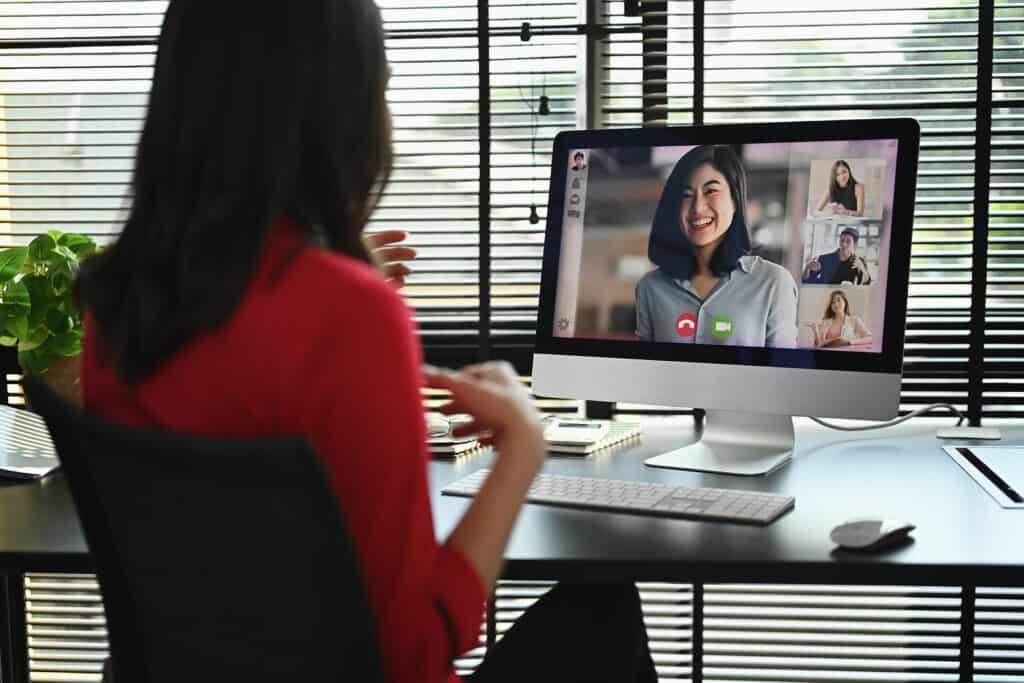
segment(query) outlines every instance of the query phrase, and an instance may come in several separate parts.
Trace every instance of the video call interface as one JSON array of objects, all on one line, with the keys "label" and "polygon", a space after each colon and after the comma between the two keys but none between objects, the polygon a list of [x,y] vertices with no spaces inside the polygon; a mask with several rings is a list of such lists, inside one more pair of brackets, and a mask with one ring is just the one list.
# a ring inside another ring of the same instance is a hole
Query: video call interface
[{"label": "video call interface", "polygon": [[843,352],[881,352],[897,150],[896,139],[661,147],[624,147],[569,150],[553,328],[555,337],[754,347],[816,349]]}]

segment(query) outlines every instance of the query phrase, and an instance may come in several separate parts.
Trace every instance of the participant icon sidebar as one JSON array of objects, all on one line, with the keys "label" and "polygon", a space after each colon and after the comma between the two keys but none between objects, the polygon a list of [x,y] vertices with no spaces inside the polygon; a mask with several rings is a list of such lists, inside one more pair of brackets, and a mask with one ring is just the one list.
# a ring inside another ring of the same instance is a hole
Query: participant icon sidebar
[{"label": "participant icon sidebar", "polygon": [[570,169],[575,172],[583,171],[586,167],[586,159],[585,154],[581,151],[577,150],[571,154],[570,161]]}]

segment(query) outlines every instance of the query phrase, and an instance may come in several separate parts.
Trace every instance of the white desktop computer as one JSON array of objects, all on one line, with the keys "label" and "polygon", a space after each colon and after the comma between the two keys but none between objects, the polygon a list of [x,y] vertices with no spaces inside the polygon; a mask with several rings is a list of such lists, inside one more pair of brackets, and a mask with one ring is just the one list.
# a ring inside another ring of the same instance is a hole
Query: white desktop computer
[{"label": "white desktop computer", "polygon": [[647,465],[736,474],[765,474],[788,462],[794,445],[793,415],[885,420],[898,414],[920,129],[913,119],[864,120],[566,132],[555,138],[533,375],[537,395],[703,408],[708,412],[699,442],[649,459]]}]

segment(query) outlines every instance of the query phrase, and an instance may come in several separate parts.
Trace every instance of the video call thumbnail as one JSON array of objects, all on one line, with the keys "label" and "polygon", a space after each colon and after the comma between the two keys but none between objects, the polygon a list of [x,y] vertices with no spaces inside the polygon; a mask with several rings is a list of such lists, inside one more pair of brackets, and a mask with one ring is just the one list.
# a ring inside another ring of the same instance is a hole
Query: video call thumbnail
[{"label": "video call thumbnail", "polygon": [[896,139],[670,147],[623,147],[570,150],[567,167],[562,237],[553,326],[554,336],[653,342],[877,352],[881,350],[897,145]]}]

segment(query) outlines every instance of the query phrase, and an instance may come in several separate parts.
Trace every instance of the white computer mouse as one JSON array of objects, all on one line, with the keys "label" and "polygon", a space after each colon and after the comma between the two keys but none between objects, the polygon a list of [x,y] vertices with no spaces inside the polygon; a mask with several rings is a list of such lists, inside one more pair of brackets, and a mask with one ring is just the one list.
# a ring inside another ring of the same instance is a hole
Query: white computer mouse
[{"label": "white computer mouse", "polygon": [[879,550],[897,543],[906,538],[910,531],[915,530],[915,525],[903,521],[879,519],[855,519],[843,523],[833,528],[830,535],[831,540],[841,548],[865,551]]}]

